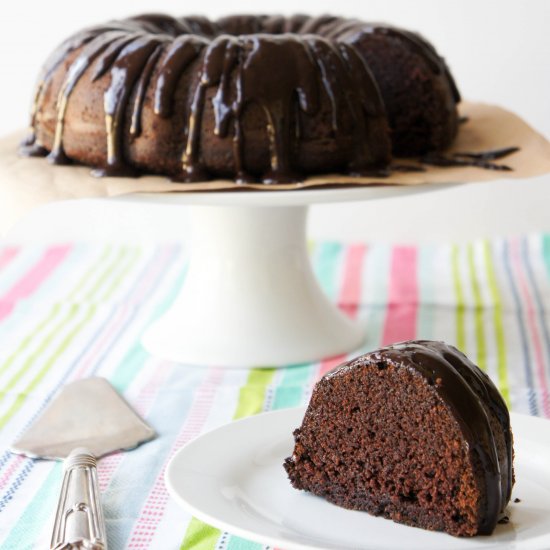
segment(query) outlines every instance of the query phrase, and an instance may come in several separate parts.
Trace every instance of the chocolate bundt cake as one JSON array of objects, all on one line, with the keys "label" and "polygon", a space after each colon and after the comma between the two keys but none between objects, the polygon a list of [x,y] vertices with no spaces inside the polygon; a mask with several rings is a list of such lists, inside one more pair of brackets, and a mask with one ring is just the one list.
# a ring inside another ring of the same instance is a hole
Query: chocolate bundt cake
[{"label": "chocolate bundt cake", "polygon": [[301,427],[294,432],[295,446],[292,456],[286,459],[284,465],[293,487],[311,492],[345,508],[361,510],[405,524],[462,536],[491,533],[510,498],[513,483],[512,444],[509,416],[505,403],[488,376],[456,349],[441,342],[411,340],[366,354],[339,367],[322,378],[315,387]]},{"label": "chocolate bundt cake", "polygon": [[330,172],[364,174],[388,165],[392,149],[404,155],[444,149],[456,135],[458,91],[443,61],[429,44],[416,34],[386,26],[333,17],[233,16],[213,22],[201,17],[175,18],[159,14],[139,16],[88,28],[67,39],[46,62],[34,98],[31,123],[33,132],[22,151],[30,155],[47,155],[53,163],[78,162],[96,167],[95,175],[134,175],[144,172],[168,175],[177,181],[202,181],[217,177],[273,183],[302,179],[309,174]]}]

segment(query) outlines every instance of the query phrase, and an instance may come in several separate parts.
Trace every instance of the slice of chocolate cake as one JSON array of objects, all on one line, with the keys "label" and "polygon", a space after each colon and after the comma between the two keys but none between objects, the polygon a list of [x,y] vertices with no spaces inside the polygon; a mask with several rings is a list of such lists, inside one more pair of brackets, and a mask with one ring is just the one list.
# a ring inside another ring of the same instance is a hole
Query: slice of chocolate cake
[{"label": "slice of chocolate cake", "polygon": [[462,536],[491,533],[510,498],[513,481],[512,456],[512,438],[508,412],[504,401],[489,377],[455,348],[441,342],[411,340],[366,354],[339,367],[322,378],[315,387],[301,427],[294,432],[296,444],[292,456],[286,459],[285,468],[294,487],[311,492],[345,508],[364,511],[405,524]]}]

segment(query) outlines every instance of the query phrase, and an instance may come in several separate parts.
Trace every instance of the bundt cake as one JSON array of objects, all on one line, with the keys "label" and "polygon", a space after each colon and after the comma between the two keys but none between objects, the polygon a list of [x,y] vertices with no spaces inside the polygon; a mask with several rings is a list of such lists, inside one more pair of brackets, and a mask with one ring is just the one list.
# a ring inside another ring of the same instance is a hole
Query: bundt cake
[{"label": "bundt cake", "polygon": [[293,487],[311,492],[345,508],[364,511],[405,524],[462,536],[491,533],[510,498],[513,483],[512,444],[509,416],[505,403],[488,376],[456,349],[441,342],[425,341],[409,341],[383,348],[357,358],[337,368],[322,378],[315,387],[301,427],[294,431],[295,447],[292,456],[286,459],[284,465]]},{"label": "bundt cake", "polygon": [[427,42],[412,32],[335,17],[230,16],[214,22],[201,17],[175,18],[155,13],[86,28],[61,44],[44,66],[34,97],[31,124],[33,132],[22,149],[27,155],[47,155],[50,161],[61,164],[73,161],[95,167],[95,175],[136,175],[144,172],[168,175],[177,181],[201,181],[218,177],[273,183],[299,180],[312,173],[341,173],[366,174],[388,165],[392,150],[405,156],[445,148],[456,135],[458,92],[443,60]]}]

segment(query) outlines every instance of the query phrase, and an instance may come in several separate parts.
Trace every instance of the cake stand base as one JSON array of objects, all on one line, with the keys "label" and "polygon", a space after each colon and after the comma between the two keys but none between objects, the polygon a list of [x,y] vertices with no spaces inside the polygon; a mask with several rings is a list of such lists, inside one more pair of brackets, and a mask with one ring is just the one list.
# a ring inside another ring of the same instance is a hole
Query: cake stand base
[{"label": "cake stand base", "polygon": [[190,207],[191,221],[191,236],[189,269],[181,292],[170,310],[147,330],[143,337],[143,345],[151,354],[182,363],[228,367],[270,367],[313,361],[351,351],[360,347],[365,337],[364,330],[341,313],[326,297],[315,278],[307,251],[306,236],[307,206],[276,206],[194,205]]}]

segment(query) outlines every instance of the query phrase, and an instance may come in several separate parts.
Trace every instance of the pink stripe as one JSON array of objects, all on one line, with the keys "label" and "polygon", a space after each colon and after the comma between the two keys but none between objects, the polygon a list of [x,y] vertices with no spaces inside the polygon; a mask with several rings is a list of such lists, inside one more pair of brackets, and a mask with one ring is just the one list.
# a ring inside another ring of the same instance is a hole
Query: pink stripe
[{"label": "pink stripe", "polygon": [[383,332],[382,345],[387,345],[397,342],[414,339],[416,335],[417,312],[418,306],[417,255],[417,248],[409,246],[396,246],[393,250],[390,273],[388,304]]},{"label": "pink stripe", "polygon": [[5,247],[0,254],[0,270],[4,269],[13,259],[17,255],[19,251],[19,247]]},{"label": "pink stripe", "polygon": [[111,342],[118,337],[119,330],[126,322],[128,318],[133,312],[133,306],[139,303],[152,291],[152,287],[159,274],[165,267],[173,253],[173,250],[165,250],[160,258],[154,258],[154,268],[147,271],[139,282],[137,287],[131,297],[123,305],[119,307],[115,314],[109,319],[96,341],[95,345],[81,361],[78,369],[71,373],[71,379],[75,380],[84,377],[85,373],[95,364],[96,360]]},{"label": "pink stripe", "polygon": [[[344,269],[342,285],[338,299],[338,305],[350,318],[356,318],[361,296],[364,257],[367,251],[366,245],[362,244],[349,246],[344,261]],[[341,363],[346,360],[346,354],[325,359],[320,364],[318,375],[319,378]]]},{"label": "pink stripe", "polygon": [[0,490],[4,489],[10,480],[10,478],[18,468],[21,465],[27,461],[26,457],[19,455],[12,455],[14,457],[12,462],[3,474],[0,480]]},{"label": "pink stripe", "polygon": [[[88,352],[82,359],[79,369],[68,376],[66,383],[86,376],[88,372],[95,364],[95,359],[102,354],[112,340],[117,337],[119,328],[133,312],[133,308],[126,306],[120,308],[116,315],[111,318],[109,322],[104,325],[100,334]],[[145,274],[132,294],[128,299],[128,304],[134,304],[138,303],[151,292],[151,288],[154,283],[159,272],[163,270],[174,253],[175,248],[171,248],[163,253],[160,258],[154,257],[152,266]],[[12,471],[11,466],[6,471],[2,481],[6,477],[6,483],[11,475]],[[17,460],[23,457],[12,454],[10,460]]]},{"label": "pink stripe", "polygon": [[87,371],[91,369],[96,364],[96,360],[114,339],[118,338],[118,334],[120,327],[122,327],[130,315],[132,310],[127,305],[123,305],[118,308],[115,315],[110,317],[109,322],[104,325],[102,331],[96,340],[93,347],[89,350],[86,356],[80,361],[79,368],[73,371],[69,376],[67,382],[73,381],[84,377]]},{"label": "pink stripe", "polygon": [[536,310],[533,298],[529,289],[529,284],[522,265],[520,250],[520,242],[515,238],[511,243],[511,256],[515,264],[519,283],[519,287],[523,296],[523,303],[525,304],[527,316],[527,322],[531,335],[533,344],[536,367],[536,371],[539,382],[542,399],[542,405],[545,416],[550,417],[550,403],[548,387],[549,387],[545,372],[545,363],[542,343],[537,324]]},{"label": "pink stripe", "polygon": [[140,549],[150,546],[160,522],[162,520],[169,497],[164,484],[164,477],[166,466],[178,449],[201,433],[210,413],[219,386],[223,378],[223,369],[212,368],[204,381],[195,393],[194,401],[188,416],[160,472],[135,525],[127,547],[129,549]]},{"label": "pink stripe", "polygon": [[9,291],[4,296],[0,298],[0,321],[9,315],[18,301],[27,297],[37,290],[40,286],[63,260],[71,248],[71,245],[65,245],[50,247],[40,259],[23,277],[19,279]]},{"label": "pink stripe", "polygon": [[[152,367],[152,376],[142,387],[140,392],[135,400],[132,400],[132,407],[142,418],[146,418],[157,396],[159,390],[166,380],[173,369],[174,363],[164,361]],[[105,492],[126,453],[118,452],[103,458],[101,462],[101,467],[98,471],[98,477],[100,488],[100,492]]]}]

